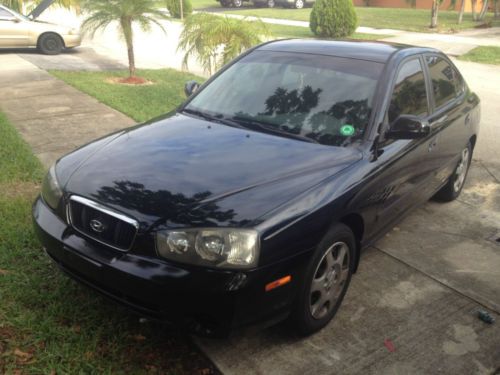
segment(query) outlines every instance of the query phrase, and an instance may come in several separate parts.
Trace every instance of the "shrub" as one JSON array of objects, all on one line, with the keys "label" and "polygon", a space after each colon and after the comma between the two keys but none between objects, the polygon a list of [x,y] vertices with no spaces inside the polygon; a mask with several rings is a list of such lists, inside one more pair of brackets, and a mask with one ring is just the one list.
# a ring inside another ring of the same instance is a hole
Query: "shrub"
[{"label": "shrub", "polygon": [[355,31],[357,23],[357,18],[352,1],[353,0],[317,0],[314,5],[310,15],[310,30],[316,35],[321,37],[336,38],[342,38],[350,35]]},{"label": "shrub", "polygon": [[[180,0],[166,0],[166,6],[170,14],[173,18],[181,18]],[[182,0],[183,2],[183,16],[185,17],[191,14],[192,12],[192,5],[190,0]]]}]

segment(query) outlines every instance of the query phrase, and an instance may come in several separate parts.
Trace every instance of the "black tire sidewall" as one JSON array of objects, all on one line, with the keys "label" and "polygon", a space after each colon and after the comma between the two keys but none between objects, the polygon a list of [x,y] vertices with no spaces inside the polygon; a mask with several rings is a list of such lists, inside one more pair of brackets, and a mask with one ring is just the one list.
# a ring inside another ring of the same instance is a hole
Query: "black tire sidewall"
[{"label": "black tire sidewall", "polygon": [[[64,47],[64,45],[61,39],[58,35],[54,34],[46,34],[41,36],[39,41],[38,46],[41,52],[48,55],[56,55],[60,53]],[[55,41],[57,45],[57,48],[53,49],[47,49],[45,45],[47,41],[51,40],[51,39]]]},{"label": "black tire sidewall", "polygon": [[[356,251],[356,243],[355,238],[351,230],[345,225],[339,223],[332,226],[317,247],[304,273],[303,279],[300,285],[295,305],[292,314],[292,320],[299,335],[309,335],[319,330],[329,323],[329,322],[335,315],[340,306],[349,286],[354,267]],[[321,319],[314,319],[310,312],[310,292],[311,284],[315,271],[325,252],[329,249],[331,245],[339,241],[344,241],[349,247],[350,266],[349,273],[344,288],[339,297],[335,305],[327,315]]]},{"label": "black tire sidewall", "polygon": [[473,151],[471,142],[469,142],[466,147],[469,151],[469,159],[466,173],[464,181],[462,185],[458,191],[455,191],[454,184],[456,176],[456,172],[461,159],[458,162],[447,182],[443,187],[435,196],[435,199],[445,202],[449,202],[455,200],[461,193],[465,185],[468,175],[472,160],[472,155]]}]

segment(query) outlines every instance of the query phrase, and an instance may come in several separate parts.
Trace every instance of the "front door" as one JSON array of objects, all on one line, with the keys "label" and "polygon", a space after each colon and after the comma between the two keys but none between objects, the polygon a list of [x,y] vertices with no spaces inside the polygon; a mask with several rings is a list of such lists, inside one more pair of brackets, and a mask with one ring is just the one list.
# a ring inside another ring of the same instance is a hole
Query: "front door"
[{"label": "front door", "polygon": [[11,47],[23,47],[28,46],[29,39],[28,30],[26,23],[27,21],[22,20],[14,15],[14,14],[3,8],[0,8],[0,48]]},{"label": "front door", "polygon": [[[374,227],[374,232],[382,231],[408,210],[427,198],[428,185],[436,171],[432,158],[437,146],[437,133],[431,133],[424,138],[412,140],[381,140],[378,160],[373,162],[378,164],[377,173],[370,183],[374,196],[371,200],[376,202],[377,210]],[[428,120],[431,114],[427,85],[423,68],[423,59],[419,56],[415,56],[402,62],[397,72],[390,103],[386,111],[384,129],[389,129],[392,123],[401,115],[414,115],[419,117],[423,120]]]}]

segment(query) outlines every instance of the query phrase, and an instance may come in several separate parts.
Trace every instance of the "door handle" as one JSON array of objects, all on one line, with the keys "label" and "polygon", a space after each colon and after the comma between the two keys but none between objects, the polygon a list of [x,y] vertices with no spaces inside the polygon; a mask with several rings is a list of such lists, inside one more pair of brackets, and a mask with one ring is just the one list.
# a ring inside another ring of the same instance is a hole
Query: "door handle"
[{"label": "door handle", "polygon": [[466,126],[470,125],[471,121],[471,115],[472,114],[468,113],[465,118],[465,126]]}]

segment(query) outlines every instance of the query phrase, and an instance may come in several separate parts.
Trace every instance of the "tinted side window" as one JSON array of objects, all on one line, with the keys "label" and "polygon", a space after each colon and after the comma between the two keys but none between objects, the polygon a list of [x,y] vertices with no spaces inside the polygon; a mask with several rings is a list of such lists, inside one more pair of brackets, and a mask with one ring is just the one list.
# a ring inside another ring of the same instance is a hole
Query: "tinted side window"
[{"label": "tinted side window", "polygon": [[404,63],[399,72],[397,77],[390,104],[388,114],[389,123],[392,123],[399,115],[409,115],[424,116],[428,114],[428,105],[426,92],[425,79],[421,64],[419,59],[414,59]]},{"label": "tinted side window", "polygon": [[456,70],[444,59],[437,56],[427,56],[426,58],[432,82],[432,87],[436,108],[440,107],[459,96],[464,90],[464,83],[462,78]]}]

